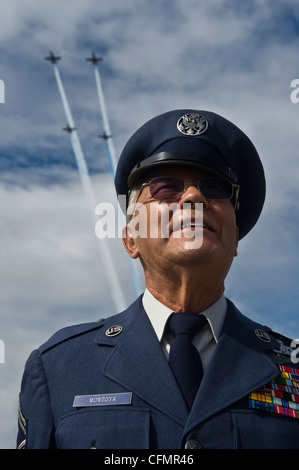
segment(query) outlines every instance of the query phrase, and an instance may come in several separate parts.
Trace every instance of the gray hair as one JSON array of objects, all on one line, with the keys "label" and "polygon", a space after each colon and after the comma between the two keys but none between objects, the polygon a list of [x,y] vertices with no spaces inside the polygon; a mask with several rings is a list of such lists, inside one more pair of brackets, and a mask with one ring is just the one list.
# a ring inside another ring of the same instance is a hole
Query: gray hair
[{"label": "gray hair", "polygon": [[[128,194],[128,206],[126,207],[130,207],[132,205],[136,205],[137,202],[142,189],[142,183],[140,182],[138,183],[136,183],[130,190]],[[126,215],[127,223],[134,217],[135,211],[135,207],[133,212],[132,210],[132,213]]]}]

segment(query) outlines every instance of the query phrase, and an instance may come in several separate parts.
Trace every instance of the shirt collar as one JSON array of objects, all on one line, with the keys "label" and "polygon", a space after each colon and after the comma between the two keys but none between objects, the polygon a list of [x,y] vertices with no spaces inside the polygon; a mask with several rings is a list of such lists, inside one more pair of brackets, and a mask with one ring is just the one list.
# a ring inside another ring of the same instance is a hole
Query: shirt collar
[{"label": "shirt collar", "polygon": [[[150,320],[160,342],[161,341],[166,323],[173,310],[163,304],[152,295],[148,289],[146,289],[143,296],[142,300],[144,308]],[[227,309],[227,302],[224,295],[209,307],[200,313],[206,317],[215,341],[217,344],[221,331]]]}]

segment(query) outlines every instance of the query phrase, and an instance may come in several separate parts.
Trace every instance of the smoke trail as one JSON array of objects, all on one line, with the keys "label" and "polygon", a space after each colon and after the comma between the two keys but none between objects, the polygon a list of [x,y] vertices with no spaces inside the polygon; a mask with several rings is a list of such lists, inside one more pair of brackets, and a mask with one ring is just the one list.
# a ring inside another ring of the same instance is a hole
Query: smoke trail
[{"label": "smoke trail", "polygon": [[117,164],[113,142],[107,113],[106,108],[104,96],[101,84],[100,76],[99,71],[97,66],[94,67],[96,84],[98,95],[102,115],[104,131],[104,136],[106,143],[107,151],[111,169],[112,175],[114,175],[116,171]]},{"label": "smoke trail", "polygon": [[62,101],[68,125],[70,129],[70,137],[72,146],[75,156],[78,168],[80,175],[83,188],[90,208],[95,207],[95,201],[91,184],[86,163],[81,146],[70,109],[64,89],[57,65],[53,65],[55,75],[57,82],[58,87]]},{"label": "smoke trail", "polygon": [[[111,172],[113,176],[115,175],[117,164],[112,136],[105,102],[104,95],[101,83],[100,75],[98,67],[96,57],[94,62],[94,68],[96,85],[100,108],[102,116],[104,132],[103,136],[105,140],[110,166]],[[129,259],[131,274],[136,295],[140,294],[142,290],[140,279],[137,268],[136,263],[131,258]],[[124,215],[121,212],[121,222],[124,227],[126,223]]]},{"label": "smoke trail", "polygon": [[[73,150],[76,160],[82,184],[90,208],[94,219],[96,203],[84,155],[81,146],[78,135],[68,102],[64,89],[58,68],[54,63],[53,66],[56,79],[66,117],[68,125],[70,129],[70,137]],[[112,294],[117,310],[120,311],[126,308],[125,296],[124,296],[121,285],[119,281],[118,274],[115,269],[106,239],[98,240],[98,244],[103,262],[103,265],[107,273],[109,284],[111,288]]]}]

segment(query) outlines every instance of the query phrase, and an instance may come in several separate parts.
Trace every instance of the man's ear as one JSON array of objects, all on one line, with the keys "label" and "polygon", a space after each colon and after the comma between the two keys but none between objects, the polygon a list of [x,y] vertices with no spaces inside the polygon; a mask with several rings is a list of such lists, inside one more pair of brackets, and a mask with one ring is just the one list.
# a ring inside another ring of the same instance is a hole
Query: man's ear
[{"label": "man's ear", "polygon": [[129,224],[127,224],[123,229],[122,234],[122,238],[126,251],[127,251],[131,258],[136,259],[140,257],[140,254],[138,246],[136,242],[137,239],[133,237],[133,235],[130,230]]}]

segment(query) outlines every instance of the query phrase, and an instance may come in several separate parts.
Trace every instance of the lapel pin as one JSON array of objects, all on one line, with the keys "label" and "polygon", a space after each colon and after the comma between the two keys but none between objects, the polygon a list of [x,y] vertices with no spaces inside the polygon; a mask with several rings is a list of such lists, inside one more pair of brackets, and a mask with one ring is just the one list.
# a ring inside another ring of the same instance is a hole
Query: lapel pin
[{"label": "lapel pin", "polygon": [[271,338],[264,330],[258,329],[255,330],[255,335],[262,341],[266,342],[270,342],[271,340]]},{"label": "lapel pin", "polygon": [[122,331],[123,330],[122,326],[116,325],[117,326],[113,326],[107,329],[105,333],[107,337],[113,337],[119,335]]}]

